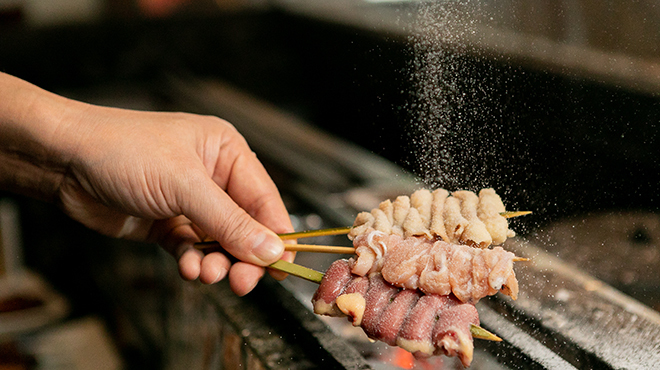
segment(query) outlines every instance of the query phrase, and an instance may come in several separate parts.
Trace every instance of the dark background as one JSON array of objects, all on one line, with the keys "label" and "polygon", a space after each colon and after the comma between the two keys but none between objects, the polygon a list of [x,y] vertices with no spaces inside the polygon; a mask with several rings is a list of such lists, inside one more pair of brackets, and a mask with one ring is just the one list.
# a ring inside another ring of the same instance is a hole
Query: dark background
[{"label": "dark background", "polygon": [[[361,145],[425,177],[416,160],[420,153],[414,136],[428,134],[413,124],[417,116],[413,109],[415,87],[411,78],[412,49],[406,40],[272,10],[153,20],[135,18],[106,20],[90,25],[74,25],[35,29],[13,27],[3,30],[0,37],[0,68],[50,90],[79,89],[120,84],[139,85],[166,102],[159,90],[164,74],[179,73],[222,79],[269,101],[330,132]],[[461,74],[456,82],[472,95],[449,114],[463,116],[450,135],[470,137],[452,148],[455,159],[453,178],[431,184],[448,188],[493,186],[505,195],[508,205],[536,211],[535,225],[567,215],[605,209],[658,209],[655,176],[659,173],[657,125],[660,120],[660,99],[657,95],[636,92],[579,78],[521,67],[502,59],[463,54],[453,56]]]}]

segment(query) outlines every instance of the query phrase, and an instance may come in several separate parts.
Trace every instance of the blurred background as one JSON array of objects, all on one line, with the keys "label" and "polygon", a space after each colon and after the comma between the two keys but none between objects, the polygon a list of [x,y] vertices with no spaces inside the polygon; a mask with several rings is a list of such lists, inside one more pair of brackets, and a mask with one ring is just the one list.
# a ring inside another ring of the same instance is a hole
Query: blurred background
[{"label": "blurred background", "polygon": [[[605,282],[651,310],[660,310],[660,225],[657,175],[660,171],[660,1],[652,0],[622,2],[583,0],[464,0],[460,1],[316,0],[0,0],[0,69],[56,93],[97,104],[148,110],[183,110],[225,117],[239,128],[277,181],[297,229],[345,226],[358,211],[369,209],[374,202],[422,186],[475,190],[494,186],[509,209],[533,210],[533,215],[513,222],[519,235],[575,269]],[[0,192],[2,237],[0,301],[0,368],[231,368],[222,349],[230,340],[218,334],[227,314],[208,302],[209,291],[179,281],[173,260],[156,246],[106,239],[67,219],[54,206]],[[328,258],[301,256],[301,263],[323,270]]]}]

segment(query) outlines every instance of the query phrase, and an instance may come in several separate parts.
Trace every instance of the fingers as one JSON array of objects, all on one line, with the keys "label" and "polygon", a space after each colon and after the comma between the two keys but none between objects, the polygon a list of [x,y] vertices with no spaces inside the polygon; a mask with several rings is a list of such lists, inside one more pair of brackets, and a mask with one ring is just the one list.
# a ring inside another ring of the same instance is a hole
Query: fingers
[{"label": "fingers", "polygon": [[167,251],[177,260],[179,273],[182,278],[189,281],[197,279],[201,273],[201,266],[204,255],[203,251],[198,250],[193,247],[195,243],[200,241],[199,232],[194,228],[190,220],[183,216],[178,216],[173,218],[161,221],[155,221],[150,232],[150,237],[146,240],[152,240],[157,242],[161,247]]},{"label": "fingers", "polygon": [[240,261],[233,264],[227,256],[219,252],[213,252],[205,255],[200,251],[193,248],[189,248],[184,251],[178,259],[179,271],[182,278],[190,281],[199,278],[199,281],[204,284],[214,284],[229,276],[230,286],[233,292],[238,295],[242,296],[250,292],[257,284],[264,274],[264,268],[262,267]]},{"label": "fingers", "polygon": [[193,248],[187,248],[178,258],[175,254],[175,257],[178,261],[178,267],[180,276],[184,279],[190,281],[197,279],[201,273],[201,265],[204,254],[200,251]]},{"label": "fingers", "polygon": [[[252,217],[242,208],[237,204],[214,182],[207,176],[193,173],[186,176],[187,185],[182,188],[185,193],[180,195],[180,199],[187,199],[186,203],[182,205],[183,213],[202,229],[219,242],[224,249],[240,260],[262,266],[267,266],[280,258],[284,251],[284,244],[275,233]],[[246,184],[245,192],[251,192],[250,184]],[[289,215],[285,213],[287,220]]]},{"label": "fingers", "polygon": [[263,267],[256,266],[248,263],[240,262],[236,262],[231,268],[229,272],[229,277],[230,287],[235,294],[239,296],[243,296],[251,291],[257,284],[263,275],[265,271]]},{"label": "fingers", "polygon": [[200,273],[199,278],[201,283],[208,284],[214,284],[224,279],[230,270],[231,264],[228,257],[219,252],[213,252],[203,257],[200,264]]},{"label": "fingers", "polygon": [[[202,150],[198,150],[203,166],[190,166],[171,184],[164,184],[167,188],[174,189],[177,208],[195,225],[221,244],[223,249],[242,261],[231,265],[227,257],[219,253],[204,255],[185,247],[179,258],[179,270],[183,277],[190,278],[197,274],[202,283],[214,283],[228,275],[232,290],[239,295],[243,295],[253,289],[265,272],[264,267],[282,258],[292,262],[296,253],[284,253],[284,245],[276,233],[293,232],[288,213],[274,183],[262,165],[240,135],[234,130],[226,130],[225,140],[218,142],[205,141]],[[276,278],[283,279],[285,274],[274,272]]]},{"label": "fingers", "polygon": [[[194,243],[199,242],[204,234],[184,216],[179,216],[174,218],[158,222],[153,226],[154,237],[164,249],[171,253],[178,261],[179,274],[184,279],[189,281],[198,279],[203,284],[214,284],[229,276],[231,289],[238,295],[245,295],[253,289],[264,274],[264,268],[256,265],[243,262],[232,263],[227,255],[217,251],[206,254],[194,247]],[[292,252],[287,252],[283,258],[293,260]],[[279,278],[286,276],[280,274]]]}]

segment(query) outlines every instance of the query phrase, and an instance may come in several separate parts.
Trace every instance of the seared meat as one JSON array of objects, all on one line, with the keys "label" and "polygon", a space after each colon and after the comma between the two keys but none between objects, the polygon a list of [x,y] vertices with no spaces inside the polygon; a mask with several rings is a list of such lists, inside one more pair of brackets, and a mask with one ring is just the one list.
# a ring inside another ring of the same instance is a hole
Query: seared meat
[{"label": "seared meat", "polygon": [[418,290],[402,289],[387,283],[380,273],[373,273],[365,277],[351,274],[349,260],[338,260],[331,265],[313,299],[314,311],[318,314],[333,316],[347,316],[355,326],[360,326],[370,338],[403,348],[418,356],[424,357],[443,354],[449,356],[458,356],[465,367],[470,365],[473,353],[473,344],[470,332],[470,324],[479,325],[478,314],[474,305],[461,302],[452,295],[424,294]]}]

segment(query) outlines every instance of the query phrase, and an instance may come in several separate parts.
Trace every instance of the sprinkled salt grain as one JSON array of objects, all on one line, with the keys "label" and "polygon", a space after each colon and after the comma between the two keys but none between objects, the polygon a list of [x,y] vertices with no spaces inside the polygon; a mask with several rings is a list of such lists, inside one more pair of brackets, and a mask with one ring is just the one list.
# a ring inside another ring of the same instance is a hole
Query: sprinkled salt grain
[{"label": "sprinkled salt grain", "polygon": [[496,158],[496,145],[483,145],[485,132],[474,124],[475,117],[484,117],[489,114],[484,108],[471,103],[478,99],[488,98],[490,87],[488,82],[483,81],[475,66],[466,61],[465,55],[479,54],[467,41],[473,42],[477,36],[475,15],[479,13],[479,3],[473,0],[423,2],[419,3],[414,33],[410,38],[413,49],[413,58],[411,62],[411,77],[415,90],[408,107],[412,115],[409,131],[417,162],[411,165],[424,182],[433,187],[460,188],[467,186],[484,186],[489,180],[485,174],[487,170],[476,165],[475,158]]}]

